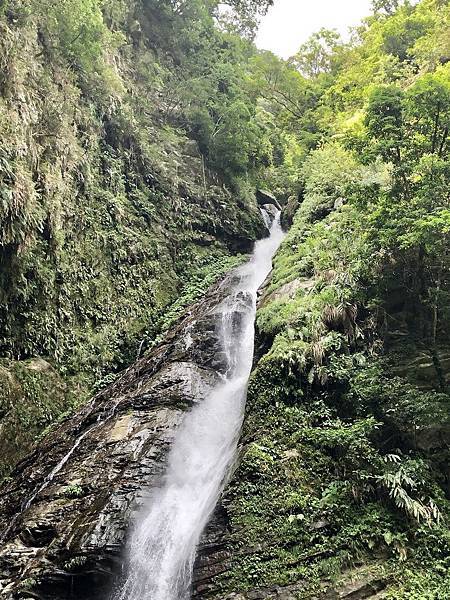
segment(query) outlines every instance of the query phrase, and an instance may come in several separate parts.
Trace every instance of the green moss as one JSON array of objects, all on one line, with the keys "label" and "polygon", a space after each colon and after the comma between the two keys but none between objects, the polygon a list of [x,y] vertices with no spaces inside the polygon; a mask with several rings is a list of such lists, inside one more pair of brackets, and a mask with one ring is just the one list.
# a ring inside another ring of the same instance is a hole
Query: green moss
[{"label": "green moss", "polygon": [[70,498],[77,498],[83,496],[83,488],[79,485],[75,483],[67,486],[63,488],[62,492],[65,497]]},{"label": "green moss", "polygon": [[1,428],[2,432],[0,446],[0,478],[7,476],[13,464],[28,452],[36,440],[39,433],[58,419],[65,410],[83,400],[83,396],[77,397],[75,392],[47,362],[40,359],[34,359],[20,362],[1,359],[0,364],[0,406]]}]

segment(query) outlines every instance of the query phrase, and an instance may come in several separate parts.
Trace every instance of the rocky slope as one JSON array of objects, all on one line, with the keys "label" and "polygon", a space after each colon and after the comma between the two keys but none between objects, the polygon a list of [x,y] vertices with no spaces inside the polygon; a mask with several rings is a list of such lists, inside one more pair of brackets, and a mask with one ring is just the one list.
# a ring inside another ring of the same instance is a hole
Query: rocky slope
[{"label": "rocky slope", "polygon": [[[210,290],[205,299],[191,307],[184,319],[168,333],[160,345],[122,374],[116,382],[95,397],[77,413],[48,435],[14,471],[12,480],[1,489],[1,512],[0,587],[2,598],[41,598],[46,600],[79,597],[84,599],[100,597],[107,592],[119,570],[127,530],[142,500],[158,482],[164,467],[165,455],[184,412],[197,401],[216,380],[224,367],[223,358],[217,337],[215,307],[227,294],[234,277],[231,273],[224,281]],[[239,324],[239,312],[234,317]]]}]

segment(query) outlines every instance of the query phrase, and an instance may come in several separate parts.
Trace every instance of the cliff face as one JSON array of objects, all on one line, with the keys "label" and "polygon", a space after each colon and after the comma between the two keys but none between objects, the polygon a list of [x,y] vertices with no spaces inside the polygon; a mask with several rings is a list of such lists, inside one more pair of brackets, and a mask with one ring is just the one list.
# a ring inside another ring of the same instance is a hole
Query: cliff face
[{"label": "cliff face", "polygon": [[[7,2],[0,15],[0,181],[2,200],[0,215],[0,354],[7,359],[0,374],[6,393],[0,409],[5,440],[18,433],[14,450],[2,444],[0,475],[6,475],[11,465],[29,450],[33,437],[67,410],[85,400],[92,383],[127,366],[167,324],[163,313],[185,291],[193,301],[196,291],[188,288],[192,280],[195,286],[230,267],[229,255],[250,249],[252,241],[265,230],[253,197],[225,187],[224,176],[214,171],[187,132],[189,127],[161,89],[163,72],[177,61],[177,31],[162,7],[131,2],[119,10],[106,3],[102,14],[96,2],[70,2],[57,7],[51,2]],[[27,372],[27,360],[43,356],[59,373],[49,374],[48,382],[59,379],[49,400],[44,385],[15,386],[16,372]],[[35,416],[29,436],[25,432],[19,404],[32,404]],[[166,28],[165,38],[155,42],[154,31],[161,33]]]},{"label": "cliff face", "polygon": [[[146,496],[158,485],[165,468],[165,457],[183,413],[206,394],[225,367],[222,346],[219,342],[216,306],[228,293],[234,279],[232,275],[210,290],[205,299],[190,308],[186,317],[167,334],[159,346],[123,373],[114,384],[99,394],[46,438],[13,472],[13,480],[1,490],[1,518],[2,540],[0,552],[0,591],[4,598],[36,597],[47,600],[79,597],[85,600],[105,596],[120,571],[127,531]],[[233,318],[238,324],[240,316],[237,311]]]}]

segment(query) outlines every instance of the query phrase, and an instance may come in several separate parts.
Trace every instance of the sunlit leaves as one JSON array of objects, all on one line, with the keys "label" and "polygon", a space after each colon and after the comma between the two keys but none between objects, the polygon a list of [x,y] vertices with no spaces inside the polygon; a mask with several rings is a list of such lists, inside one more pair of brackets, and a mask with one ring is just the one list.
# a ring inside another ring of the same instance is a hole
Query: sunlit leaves
[{"label": "sunlit leaves", "polygon": [[313,78],[322,74],[331,73],[338,63],[339,55],[342,45],[341,37],[337,31],[323,28],[313,34],[299,49],[289,62],[299,70],[304,76]]}]

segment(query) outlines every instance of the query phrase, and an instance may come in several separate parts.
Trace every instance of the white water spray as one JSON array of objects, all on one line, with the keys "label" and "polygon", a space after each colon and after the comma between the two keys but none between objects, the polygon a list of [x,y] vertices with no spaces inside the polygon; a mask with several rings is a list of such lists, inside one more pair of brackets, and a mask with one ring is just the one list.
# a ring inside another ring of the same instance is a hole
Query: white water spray
[{"label": "white water spray", "polygon": [[191,579],[197,544],[221,494],[235,456],[243,416],[247,385],[252,365],[257,291],[270,271],[272,258],[283,237],[278,215],[271,226],[270,237],[257,242],[251,260],[237,270],[238,282],[232,294],[225,299],[218,308],[220,315],[220,337],[227,367],[223,380],[198,404],[185,417],[169,453],[167,470],[162,486],[152,496],[151,503],[141,515],[130,539],[127,578],[121,590],[114,596],[114,600],[187,600],[190,595]]}]

